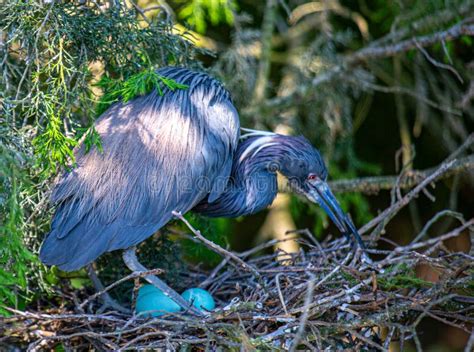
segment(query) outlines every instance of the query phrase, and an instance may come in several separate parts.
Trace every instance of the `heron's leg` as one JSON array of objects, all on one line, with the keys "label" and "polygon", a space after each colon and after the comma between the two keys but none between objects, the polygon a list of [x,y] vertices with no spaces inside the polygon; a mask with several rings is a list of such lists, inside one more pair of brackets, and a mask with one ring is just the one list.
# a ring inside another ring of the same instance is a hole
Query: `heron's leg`
[{"label": "heron's leg", "polygon": [[[109,307],[123,313],[129,314],[130,310],[124,307],[111,297],[108,292],[103,292],[100,297],[104,305],[100,309],[102,310]],[[95,271],[92,264],[87,265],[87,271],[90,278],[97,292],[101,292],[105,290],[105,287],[100,280]]]},{"label": "heron's leg", "polygon": [[[153,285],[163,292],[167,296],[180,306],[186,311],[190,312],[195,315],[203,316],[203,313],[198,310],[187,301],[180,295],[171,288],[164,282],[157,277],[153,275],[148,275],[144,277],[146,281]],[[123,259],[126,265],[131,271],[136,272],[140,272],[149,271],[139,262],[135,252],[135,247],[127,248],[123,253]]]}]

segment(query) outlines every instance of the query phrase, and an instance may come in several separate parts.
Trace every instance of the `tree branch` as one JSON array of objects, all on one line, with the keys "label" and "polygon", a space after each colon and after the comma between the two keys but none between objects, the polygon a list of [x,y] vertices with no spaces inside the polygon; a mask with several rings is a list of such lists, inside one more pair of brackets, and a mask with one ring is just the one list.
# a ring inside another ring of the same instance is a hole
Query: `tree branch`
[{"label": "tree branch", "polygon": [[397,54],[419,47],[426,47],[441,41],[452,40],[464,35],[474,36],[474,25],[468,24],[463,21],[445,30],[423,36],[413,37],[395,44],[385,45],[376,47],[370,46],[361,49],[352,54],[346,56],[339,65],[335,65],[313,79],[310,85],[302,87],[293,93],[283,97],[277,97],[269,99],[259,106],[252,105],[242,112],[247,115],[257,114],[260,109],[266,110],[281,109],[296,104],[311,91],[322,84],[331,81],[355,66],[357,66],[369,60],[392,57]]},{"label": "tree branch", "polygon": [[456,160],[452,160],[444,163],[437,167],[435,171],[418,184],[415,188],[411,190],[404,196],[366,224],[361,228],[359,229],[359,233],[363,234],[372,228],[382,223],[383,227],[400,209],[409,204],[411,200],[415,197],[426,187],[431,183],[436,181],[444,174],[451,170],[456,162]]},{"label": "tree branch", "polygon": [[[389,190],[398,185],[402,189],[410,188],[419,184],[435,171],[439,167],[434,167],[423,170],[415,170],[411,171],[404,177],[403,177],[398,181],[399,175],[369,177],[365,177],[356,179],[331,181],[329,184],[332,190],[337,193],[358,192],[369,194],[374,194],[382,190]],[[442,174],[440,178],[446,178],[467,170],[474,170],[474,155],[470,155],[456,160],[451,168]]]},{"label": "tree branch", "polygon": [[238,266],[253,273],[254,277],[260,278],[261,276],[260,274],[252,265],[248,264],[233,253],[228,251],[211,241],[207,239],[202,235],[200,231],[195,229],[189,222],[180,212],[176,211],[172,211],[173,216],[181,221],[189,228],[196,238],[200,241],[207,247],[213,251],[221,255],[225,258],[231,259],[238,264]]},{"label": "tree branch", "polygon": [[254,103],[257,104],[261,103],[265,98],[265,93],[270,70],[270,59],[272,39],[274,24],[276,16],[276,0],[267,0],[266,8],[262,26],[261,40],[262,44],[261,58],[259,64],[254,91]]},{"label": "tree branch", "polygon": [[411,38],[395,44],[378,47],[366,47],[349,56],[345,61],[345,65],[351,65],[371,59],[384,58],[390,57],[402,52],[405,52],[418,47],[425,47],[441,41],[454,39],[464,35],[474,36],[474,25],[468,25],[463,22],[461,22],[444,31],[437,32],[433,34]]},{"label": "tree branch", "polygon": [[458,18],[464,18],[472,13],[474,6],[471,0],[467,0],[457,6],[453,6],[436,13],[436,17],[431,14],[415,21],[397,30],[393,31],[382,37],[373,41],[368,45],[373,46],[379,46],[386,43],[391,42],[393,43],[402,39],[413,33],[426,32],[433,28],[439,28],[448,24]]}]

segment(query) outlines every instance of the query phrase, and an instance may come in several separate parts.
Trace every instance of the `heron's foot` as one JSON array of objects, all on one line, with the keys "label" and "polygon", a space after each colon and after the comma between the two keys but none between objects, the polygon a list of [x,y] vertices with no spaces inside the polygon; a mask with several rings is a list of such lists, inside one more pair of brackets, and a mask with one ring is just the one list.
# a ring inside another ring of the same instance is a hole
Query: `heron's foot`
[{"label": "heron's foot", "polygon": [[127,314],[130,314],[130,309],[124,307],[111,297],[109,293],[106,291],[105,287],[97,275],[94,269],[92,264],[87,266],[87,270],[89,277],[94,285],[95,289],[98,293],[101,293],[100,298],[102,305],[96,312],[101,313],[110,308],[119,312]]},{"label": "heron's foot", "polygon": [[[203,312],[199,311],[198,309],[193,306],[180,295],[159,278],[153,275],[146,275],[144,279],[160,290],[167,296],[185,310],[183,311],[199,316],[204,316]],[[145,272],[149,270],[139,262],[135,252],[135,247],[131,248],[127,249],[123,252],[123,259],[128,268],[132,271],[138,273]]]}]

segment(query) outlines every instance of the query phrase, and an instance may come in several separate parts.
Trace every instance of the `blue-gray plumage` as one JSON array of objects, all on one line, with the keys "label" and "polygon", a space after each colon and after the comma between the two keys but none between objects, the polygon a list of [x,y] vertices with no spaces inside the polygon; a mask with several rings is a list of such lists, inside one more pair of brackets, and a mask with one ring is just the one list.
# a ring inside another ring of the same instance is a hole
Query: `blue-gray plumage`
[{"label": "blue-gray plumage", "polygon": [[217,217],[234,217],[251,214],[267,208],[273,201],[278,192],[277,173],[281,174],[290,181],[290,187],[304,181],[310,173],[314,174],[325,180],[327,176],[326,168],[319,154],[304,137],[297,137],[268,133],[254,136],[250,136],[240,143],[234,157],[231,176],[227,187],[223,193],[216,201],[212,202],[206,199],[193,210],[208,216]]},{"label": "blue-gray plumage", "polygon": [[162,96],[155,91],[126,103],[116,103],[97,120],[95,127],[102,139],[103,153],[95,149],[86,154],[83,144],[75,151],[77,166],[61,178],[53,193],[52,200],[57,207],[49,232],[41,248],[40,257],[44,263],[68,271],[78,269],[93,261],[103,253],[135,246],[164,226],[173,217],[172,211],[186,212],[193,210],[208,216],[234,217],[258,212],[271,204],[277,193],[277,173],[285,177],[294,191],[321,205],[342,232],[352,233],[362,246],[360,238],[351,221],[341,210],[326,184],[327,170],[320,155],[305,138],[285,136],[267,132],[252,131],[243,136],[239,145],[240,132],[238,115],[226,90],[214,79],[203,73],[198,73],[182,68],[171,67],[158,70],[159,74],[189,86],[189,89],[172,91],[165,88]]}]

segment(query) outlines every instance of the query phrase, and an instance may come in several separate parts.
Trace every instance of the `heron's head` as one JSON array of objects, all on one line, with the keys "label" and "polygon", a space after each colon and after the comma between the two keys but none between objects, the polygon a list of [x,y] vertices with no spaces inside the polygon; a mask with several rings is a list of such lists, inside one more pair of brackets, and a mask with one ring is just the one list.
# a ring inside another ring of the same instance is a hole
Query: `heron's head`
[{"label": "heron's head", "polygon": [[303,137],[292,137],[284,136],[280,141],[283,147],[276,170],[285,178],[290,189],[294,192],[321,206],[341,232],[347,235],[352,234],[362,247],[362,243],[355,227],[349,217],[344,213],[335,197],[331,191],[326,181],[328,174],[325,164],[319,152]]}]

